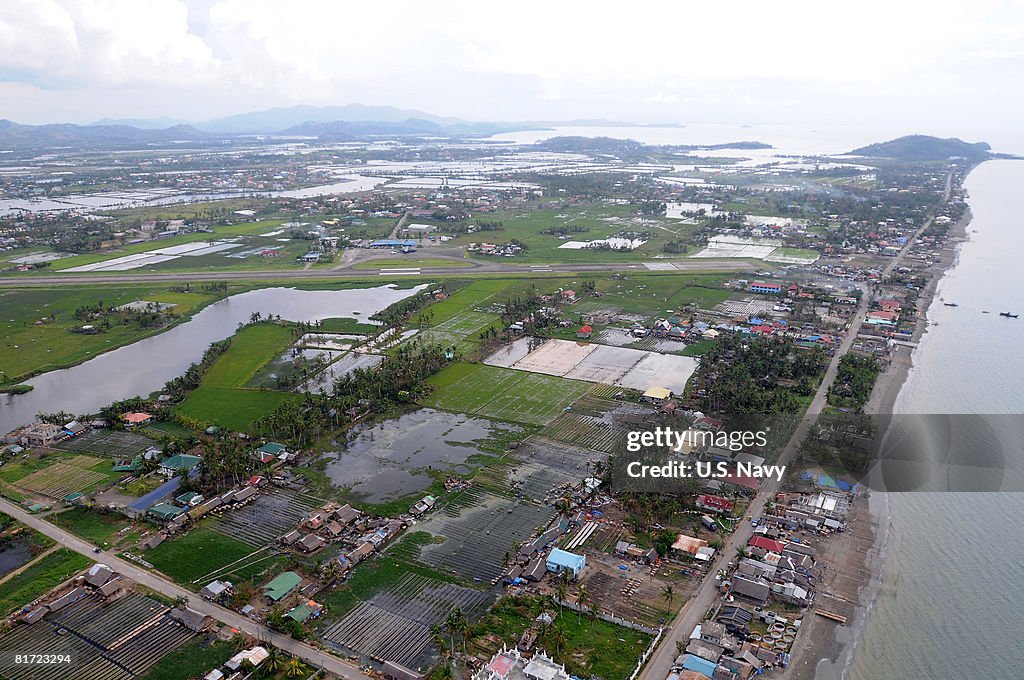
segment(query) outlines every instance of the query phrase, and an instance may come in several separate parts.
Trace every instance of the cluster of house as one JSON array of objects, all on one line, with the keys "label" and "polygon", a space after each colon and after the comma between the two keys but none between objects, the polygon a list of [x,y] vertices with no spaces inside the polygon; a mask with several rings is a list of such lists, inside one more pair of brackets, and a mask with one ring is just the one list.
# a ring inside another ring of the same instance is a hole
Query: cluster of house
[{"label": "cluster of house", "polygon": [[517,555],[500,579],[507,585],[517,585],[527,582],[540,582],[548,572],[557,575],[567,574],[571,579],[578,579],[586,566],[586,556],[574,553],[553,546],[570,528],[581,525],[585,518],[585,513],[581,512],[569,520],[561,516],[546,530],[534,538],[525,542],[520,548]]},{"label": "cluster of house", "polygon": [[[355,561],[339,559],[340,566],[346,570],[385,543],[393,539],[405,526],[401,521],[382,518],[372,518],[347,504],[339,507],[331,502],[323,507],[309,513],[299,521],[297,528],[290,531],[279,538],[278,542],[281,547],[308,554],[315,553],[330,543],[342,541],[356,547],[349,553]],[[367,543],[370,547],[364,548]]]},{"label": "cluster of house", "polygon": [[[721,609],[717,620],[703,622],[694,628],[682,653],[676,658],[668,680],[747,680],[753,676],[762,674],[766,669],[780,663],[785,664],[788,660],[787,656],[780,657],[780,653],[766,649],[745,640],[743,633],[735,628],[732,622],[737,618],[742,621],[748,612],[738,607],[728,606]],[[737,610],[744,612],[737,616]],[[746,621],[753,620],[751,615]]]},{"label": "cluster of house", "polygon": [[[260,600],[256,604],[261,604],[264,611],[272,607],[288,601],[291,605],[284,614],[285,618],[300,623],[318,618],[324,611],[323,605],[312,599],[320,590],[321,586],[317,581],[310,579],[304,581],[303,577],[294,571],[286,571],[276,576],[260,588]],[[214,580],[203,587],[200,591],[200,596],[210,601],[222,603],[235,593],[234,585],[228,580]],[[255,620],[259,620],[259,609],[250,602],[238,609],[240,613]]]},{"label": "cluster of house", "polygon": [[[25,447],[42,447],[47,448],[66,440],[80,435],[90,429],[90,425],[73,420],[62,425],[44,422],[35,422],[6,434],[0,440],[4,444],[8,445],[7,453],[21,453]],[[17,451],[11,448],[13,446],[20,447]]]},{"label": "cluster of house", "polygon": [[519,243],[510,242],[503,244],[479,243],[468,243],[466,247],[466,252],[476,253],[486,256],[498,256],[513,257],[523,252],[523,248]]}]

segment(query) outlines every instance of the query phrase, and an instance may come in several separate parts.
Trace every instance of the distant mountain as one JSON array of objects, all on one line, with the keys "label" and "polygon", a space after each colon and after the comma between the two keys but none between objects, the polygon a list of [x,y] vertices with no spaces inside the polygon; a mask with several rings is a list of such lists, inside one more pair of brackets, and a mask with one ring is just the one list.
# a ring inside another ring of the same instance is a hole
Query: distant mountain
[{"label": "distant mountain", "polygon": [[619,154],[641,152],[656,149],[679,152],[686,152],[731,149],[741,150],[768,149],[774,148],[769,144],[755,141],[746,141],[706,145],[648,145],[634,140],[603,137],[559,136],[535,143],[538,148],[550,151],[585,153],[604,153]]},{"label": "distant mountain", "polygon": [[465,123],[457,118],[435,116],[421,111],[402,109],[390,106],[370,106],[359,104],[350,104],[343,106],[309,106],[305,105],[274,108],[264,111],[244,113],[195,124],[196,129],[211,133],[266,134],[288,130],[307,123],[356,122],[401,123],[409,119],[423,120],[446,126]]},{"label": "distant mountain", "polygon": [[140,129],[159,130],[181,125],[187,125],[190,123],[184,120],[166,117],[158,117],[160,118],[142,119],[120,119],[104,118],[89,125],[92,126],[128,126]]},{"label": "distant mountain", "polygon": [[954,156],[980,161],[991,157],[990,144],[983,142],[971,143],[955,138],[944,139],[925,135],[909,135],[885,142],[873,144],[853,150],[848,154],[861,156],[909,161],[932,161],[945,160]]},{"label": "distant mountain", "polygon": [[206,140],[209,136],[188,125],[177,125],[161,130],[146,130],[124,125],[96,125],[52,124],[35,126],[18,124],[3,118],[0,122],[0,148],[36,148],[41,149],[59,147],[90,148],[131,148],[155,143]]}]

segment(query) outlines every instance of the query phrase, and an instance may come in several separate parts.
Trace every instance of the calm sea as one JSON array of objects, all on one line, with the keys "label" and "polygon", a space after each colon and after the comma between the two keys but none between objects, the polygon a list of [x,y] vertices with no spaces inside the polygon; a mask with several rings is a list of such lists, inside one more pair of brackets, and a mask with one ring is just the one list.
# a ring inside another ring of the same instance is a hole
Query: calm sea
[{"label": "calm sea", "polygon": [[[1024,493],[910,493],[888,495],[889,523],[882,586],[855,652],[849,674],[853,680],[908,679],[1024,678],[1024,606],[1024,542],[1019,539],[1024,508]],[[990,161],[973,170],[966,181],[973,218],[968,241],[961,246],[958,261],[941,282],[937,296],[960,304],[955,308],[936,303],[927,312],[932,325],[913,355],[914,366],[895,407],[898,413],[974,414],[1024,414],[1024,321],[999,317],[997,311],[1024,312],[1024,227],[1019,208],[1020,187],[1024,186],[1024,161]]]}]

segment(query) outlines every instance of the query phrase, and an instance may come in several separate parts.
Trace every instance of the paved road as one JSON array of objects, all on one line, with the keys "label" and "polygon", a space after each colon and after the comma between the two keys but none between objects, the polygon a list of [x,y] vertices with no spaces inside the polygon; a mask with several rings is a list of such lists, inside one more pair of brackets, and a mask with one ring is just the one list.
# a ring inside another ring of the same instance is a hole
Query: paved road
[{"label": "paved road", "polygon": [[[173,282],[226,281],[288,281],[297,280],[312,281],[354,279],[374,279],[407,278],[368,269],[356,270],[350,265],[343,269],[275,270],[200,272],[131,272],[84,274],[54,274],[0,277],[0,287],[41,287],[59,285],[83,285]],[[447,276],[487,275],[512,276],[534,274],[540,275],[615,272],[650,272],[642,263],[617,264],[613,263],[530,265],[514,265],[496,262],[476,263],[471,267],[461,266],[420,268],[420,278]],[[672,270],[656,271],[652,273],[676,273],[750,271],[755,267],[748,260],[727,260],[698,259],[687,261],[676,261]]]},{"label": "paved road", "polygon": [[97,554],[93,552],[95,546],[50,523],[40,516],[31,514],[4,499],[0,499],[0,510],[28,526],[50,537],[63,546],[97,561],[103,562],[126,577],[169,598],[186,597],[190,607],[214,618],[229,626],[270,644],[307,663],[347,680],[366,680],[366,676],[356,667],[346,661],[307,644],[273,632],[264,626],[246,617],[206,600],[174,583],[135,564],[120,558],[110,551]]},{"label": "paved road", "polygon": [[[667,677],[677,656],[676,641],[686,642],[695,626],[703,620],[708,610],[717,603],[720,596],[714,577],[718,570],[726,568],[728,562],[734,558],[739,548],[745,545],[753,535],[753,527],[750,522],[743,521],[732,534],[726,537],[708,574],[692,598],[684,604],[640,676],[640,680],[662,680]],[[864,294],[846,335],[830,361],[823,378],[810,405],[798,424],[778,460],[778,465],[789,465],[795,456],[808,430],[814,423],[825,406],[829,387],[835,379],[840,358],[849,351],[857,335],[856,331],[865,317],[869,303],[869,295]],[[773,478],[765,481],[749,506],[748,514],[759,515],[766,501],[772,499],[778,491],[781,484],[779,480]]]},{"label": "paved road", "polygon": [[[666,631],[661,642],[642,672],[639,680],[665,680],[677,656],[676,641],[686,642],[695,626],[702,621],[710,608],[716,604],[720,596],[713,577],[718,570],[726,568],[728,562],[734,558],[739,548],[745,545],[753,535],[753,527],[750,522],[740,522],[735,532],[726,538],[707,576],[692,598],[683,604],[677,617]],[[869,289],[862,285],[862,297],[845,337],[833,356],[812,401],[780,456],[778,464],[787,465],[791,463],[807,433],[826,405],[828,390],[835,379],[841,357],[850,350],[867,313],[870,301]],[[765,502],[773,498],[782,483],[774,478],[765,482],[749,506],[748,514],[759,516]],[[914,242],[933,223],[930,218],[909,238],[905,246],[882,271],[883,279],[891,273],[910,249]],[[948,175],[943,197],[943,205],[951,195],[951,175]]]}]

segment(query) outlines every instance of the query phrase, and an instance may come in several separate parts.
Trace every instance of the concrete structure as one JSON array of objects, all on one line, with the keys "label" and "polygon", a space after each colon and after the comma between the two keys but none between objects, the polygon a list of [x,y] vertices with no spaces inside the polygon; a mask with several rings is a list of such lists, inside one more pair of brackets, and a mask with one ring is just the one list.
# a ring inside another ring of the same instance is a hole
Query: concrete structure
[{"label": "concrete structure", "polygon": [[574,579],[579,577],[586,565],[586,560],[585,556],[572,553],[554,547],[549,554],[546,561],[546,567],[548,571],[558,574],[565,572],[569,572]]}]

